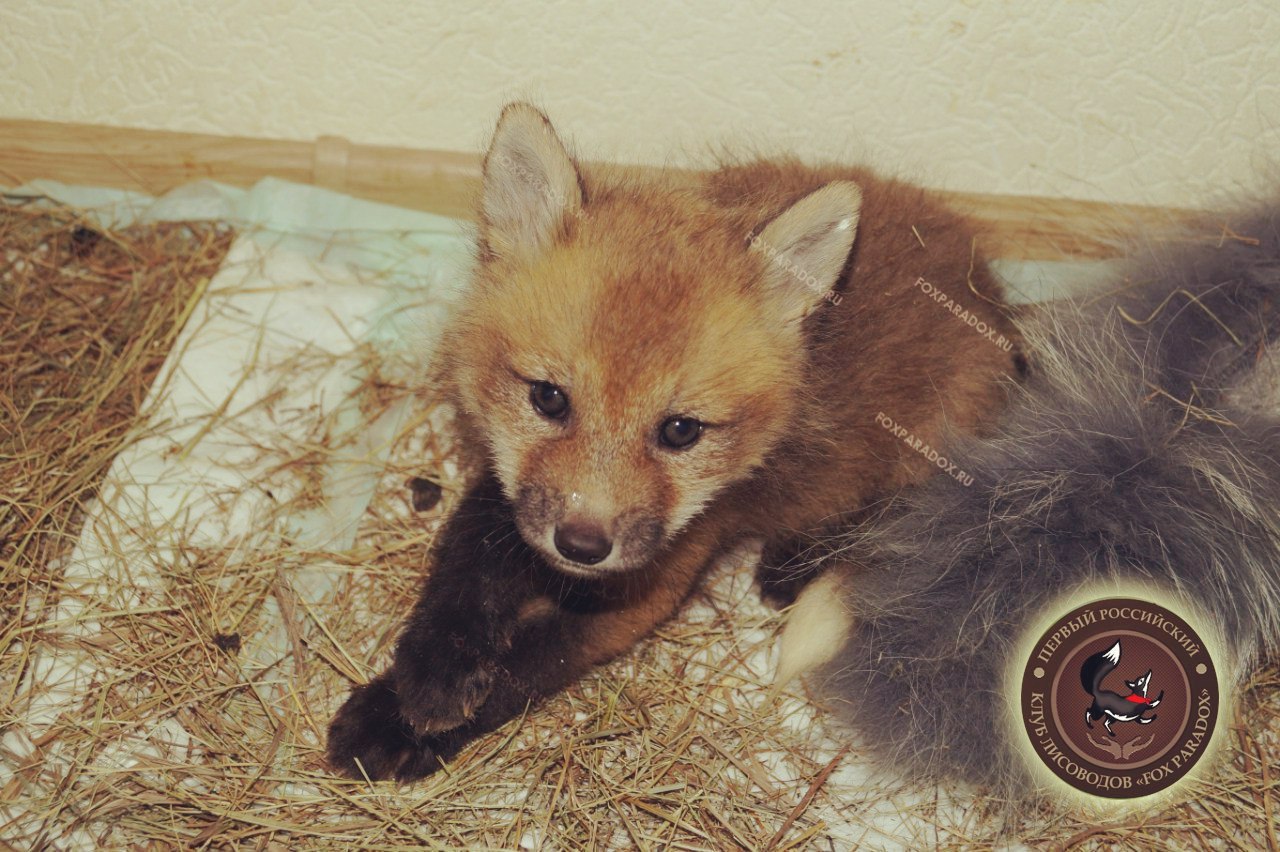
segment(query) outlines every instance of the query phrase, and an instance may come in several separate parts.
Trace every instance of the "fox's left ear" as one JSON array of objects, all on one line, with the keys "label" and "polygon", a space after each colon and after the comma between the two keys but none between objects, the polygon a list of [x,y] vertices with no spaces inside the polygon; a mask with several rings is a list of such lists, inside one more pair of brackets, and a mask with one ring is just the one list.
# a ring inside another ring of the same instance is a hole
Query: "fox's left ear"
[{"label": "fox's left ear", "polygon": [[484,161],[481,212],[481,237],[487,249],[500,256],[535,255],[549,247],[573,217],[580,214],[583,200],[577,168],[544,113],[526,103],[516,102],[504,107]]},{"label": "fox's left ear", "polygon": [[837,181],[828,184],[806,196],[781,213],[750,239],[751,248],[765,260],[767,285],[779,296],[788,319],[799,320],[819,305],[836,283],[851,250],[856,233],[862,199],[860,188],[850,181]]}]

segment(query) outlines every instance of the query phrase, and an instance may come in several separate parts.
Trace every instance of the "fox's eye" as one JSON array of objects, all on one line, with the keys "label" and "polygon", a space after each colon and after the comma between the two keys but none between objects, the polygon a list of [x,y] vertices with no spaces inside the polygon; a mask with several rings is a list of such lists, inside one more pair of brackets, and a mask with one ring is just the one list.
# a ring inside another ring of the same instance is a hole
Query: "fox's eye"
[{"label": "fox's eye", "polygon": [[569,408],[569,401],[567,395],[558,387],[547,382],[540,381],[531,383],[530,399],[533,406],[540,414],[552,419],[561,419],[566,416]]},{"label": "fox's eye", "polygon": [[673,449],[685,449],[696,443],[702,432],[703,424],[696,419],[678,416],[669,418],[660,426],[659,437],[662,444]]}]

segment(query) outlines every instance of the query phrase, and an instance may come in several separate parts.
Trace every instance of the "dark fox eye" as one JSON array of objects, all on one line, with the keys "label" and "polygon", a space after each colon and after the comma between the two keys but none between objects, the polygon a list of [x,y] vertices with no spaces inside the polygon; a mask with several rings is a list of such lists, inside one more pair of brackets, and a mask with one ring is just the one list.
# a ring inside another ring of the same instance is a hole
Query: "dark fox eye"
[{"label": "dark fox eye", "polygon": [[569,401],[567,395],[558,387],[547,382],[538,381],[531,384],[530,399],[533,406],[540,414],[552,419],[561,419],[566,416],[569,408]]},{"label": "dark fox eye", "polygon": [[659,437],[662,444],[673,449],[684,449],[693,445],[700,437],[703,425],[700,421],[692,418],[678,416],[669,418],[660,426]]}]

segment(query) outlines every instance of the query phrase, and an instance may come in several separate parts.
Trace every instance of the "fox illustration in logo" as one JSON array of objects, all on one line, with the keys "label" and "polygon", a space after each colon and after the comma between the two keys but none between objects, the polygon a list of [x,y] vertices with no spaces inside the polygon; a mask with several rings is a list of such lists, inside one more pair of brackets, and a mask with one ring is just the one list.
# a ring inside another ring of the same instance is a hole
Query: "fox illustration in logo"
[{"label": "fox illustration in logo", "polygon": [[1108,734],[1114,737],[1115,733],[1111,726],[1113,722],[1127,722],[1136,721],[1140,724],[1149,724],[1157,718],[1155,714],[1148,716],[1143,715],[1160,704],[1164,695],[1163,689],[1154,700],[1147,697],[1152,672],[1149,668],[1146,673],[1133,680],[1124,682],[1131,692],[1126,696],[1099,687],[1105,677],[1119,665],[1121,654],[1121,642],[1117,641],[1107,650],[1090,656],[1083,664],[1081,670],[1082,687],[1093,696],[1093,702],[1085,714],[1086,725],[1092,730],[1094,721],[1101,719]]}]

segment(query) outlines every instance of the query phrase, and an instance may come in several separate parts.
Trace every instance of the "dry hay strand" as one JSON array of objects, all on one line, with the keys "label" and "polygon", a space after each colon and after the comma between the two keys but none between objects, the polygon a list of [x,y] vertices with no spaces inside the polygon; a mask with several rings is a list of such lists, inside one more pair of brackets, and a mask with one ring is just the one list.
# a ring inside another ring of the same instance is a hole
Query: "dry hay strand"
[{"label": "dry hay strand", "polygon": [[[30,782],[38,767],[0,791],[0,799],[21,808],[26,846],[64,845],[76,830],[104,848],[291,849],[797,849],[933,847],[984,848],[1019,842],[1063,848],[1198,848],[1235,844],[1272,849],[1280,797],[1280,671],[1267,666],[1243,690],[1220,769],[1181,801],[1102,824],[1052,810],[1012,813],[1005,803],[944,788],[923,789],[862,771],[858,746],[827,727],[800,690],[768,701],[768,681],[779,617],[759,604],[746,558],[722,565],[682,615],[626,656],[467,749],[444,772],[413,786],[336,779],[323,764],[324,727],[351,687],[385,666],[400,622],[416,597],[432,540],[463,488],[443,404],[382,370],[378,353],[362,347],[353,370],[366,377],[351,397],[366,420],[375,420],[399,403],[414,398],[350,551],[306,551],[283,539],[254,548],[186,543],[166,565],[164,596],[106,619],[92,649],[112,679],[91,696],[84,718],[67,720],[57,734],[74,763],[45,787]],[[348,459],[351,449],[323,417],[281,442],[263,442],[270,480],[246,484],[279,498],[267,523],[315,508],[320,469]],[[74,511],[48,536],[60,546],[29,553],[4,598],[33,633],[52,629],[27,602],[56,587],[57,557],[75,533]],[[79,481],[91,481],[136,428],[145,385],[139,382],[114,440],[59,464]],[[165,739],[157,720],[173,721],[191,735],[185,745],[115,763],[102,757],[124,731],[153,731],[152,741]],[[143,346],[144,322],[101,362],[110,377],[154,347],[149,376],[173,339],[173,327]],[[39,419],[17,427],[23,436],[87,414],[82,396],[43,394],[49,408],[15,406]],[[119,280],[166,281],[185,268],[206,278],[213,266],[135,250],[120,258],[148,257],[165,275],[138,270]],[[32,517],[93,492],[19,492]],[[199,294],[198,282],[158,314],[177,326]],[[72,281],[80,260],[67,248],[49,262]],[[324,354],[311,353],[279,368],[305,375]],[[319,597],[307,593],[308,579],[322,575],[331,588]],[[75,320],[103,330],[103,314]],[[15,322],[52,309],[35,303]],[[6,684],[20,671],[6,656]],[[32,239],[22,260],[49,241]],[[22,478],[26,489],[54,487]]]}]

